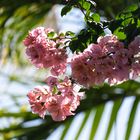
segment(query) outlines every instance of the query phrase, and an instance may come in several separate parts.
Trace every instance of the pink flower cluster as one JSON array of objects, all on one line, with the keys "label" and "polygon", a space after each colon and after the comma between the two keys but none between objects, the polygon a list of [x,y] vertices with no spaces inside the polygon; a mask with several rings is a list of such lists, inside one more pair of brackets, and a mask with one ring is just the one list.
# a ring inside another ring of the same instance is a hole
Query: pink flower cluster
[{"label": "pink flower cluster", "polygon": [[136,77],[140,76],[140,36],[136,36],[138,37],[134,37],[136,38],[130,43],[128,47],[129,49],[129,54],[131,58],[131,74],[133,75],[131,75],[133,79],[138,78]]},{"label": "pink flower cluster", "polygon": [[[65,47],[65,41],[61,37],[61,36],[56,34],[55,37],[50,38],[49,34],[54,31],[51,29],[46,29],[43,27],[39,27],[29,32],[28,36],[24,39],[24,44],[26,47],[26,53],[32,63],[38,68],[50,68],[51,73],[53,76],[48,77],[46,80],[46,86],[42,87],[37,87],[33,90],[28,93],[28,96],[31,107],[33,113],[39,114],[40,117],[44,118],[47,111],[52,116],[53,120],[58,121],[65,120],[67,116],[74,115],[74,111],[76,110],[80,103],[81,98],[83,97],[83,93],[79,92],[79,89],[77,89],[77,83],[87,88],[97,85],[104,84],[102,83],[106,82],[111,85],[120,83],[127,80],[137,78],[140,74],[140,36],[135,37],[135,39],[127,46],[129,47],[124,46],[124,43],[120,42],[115,35],[108,35],[98,38],[96,44],[93,43],[88,46],[82,53],[76,54],[71,58],[68,58]],[[67,66],[71,65],[70,66],[72,72],[70,76],[72,81],[67,77],[62,80],[58,80],[58,76],[61,74],[65,74]]]},{"label": "pink flower cluster", "polygon": [[46,112],[49,112],[51,115],[54,121],[60,121],[65,120],[67,116],[74,115],[73,111],[75,111],[77,107],[78,105],[79,107],[81,97],[83,96],[83,93],[80,93],[74,86],[71,82],[71,80],[67,77],[65,77],[65,78],[62,82],[58,81],[58,79],[54,77],[50,76],[51,77],[48,77],[46,81],[49,86],[50,87],[37,87],[33,90],[28,93],[28,96],[31,107],[33,113],[39,114],[40,117],[44,118]]},{"label": "pink flower cluster", "polygon": [[124,44],[118,40],[116,36],[114,35],[107,35],[103,37],[99,37],[97,41],[97,44],[90,44],[87,49],[84,50],[83,53],[74,56],[70,62],[72,71],[72,78],[76,80],[76,82],[86,87],[91,87],[91,86],[103,84],[105,82],[107,82],[112,85],[113,84],[117,84],[121,82],[125,81],[131,78],[136,78],[140,73],[140,57],[139,53],[140,49],[140,36],[137,36],[134,41],[133,41],[129,44],[128,48],[125,48]]},{"label": "pink flower cluster", "polygon": [[[28,35],[23,42],[26,47],[26,53],[30,60],[32,64],[39,68],[47,68],[51,67],[52,69],[52,74],[57,75],[62,74],[65,72],[67,57],[66,50],[63,48],[58,46],[58,41],[58,40],[49,39],[48,36],[49,32],[50,33],[54,31],[51,29],[46,29],[43,27],[39,27],[30,31]],[[62,41],[60,40],[59,40],[60,43]]]}]

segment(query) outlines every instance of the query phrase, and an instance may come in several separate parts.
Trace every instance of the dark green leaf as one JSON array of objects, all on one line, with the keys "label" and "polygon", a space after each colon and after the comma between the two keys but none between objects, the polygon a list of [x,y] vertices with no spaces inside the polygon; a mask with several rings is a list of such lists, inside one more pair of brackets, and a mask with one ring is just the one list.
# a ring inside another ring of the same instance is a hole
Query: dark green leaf
[{"label": "dark green leaf", "polygon": [[119,26],[120,28],[120,26],[123,21],[124,20],[121,19],[117,20],[112,20],[109,24],[109,26],[108,26],[111,31],[114,32]]},{"label": "dark green leaf", "polygon": [[61,14],[61,16],[63,16],[67,14],[67,13],[71,11],[72,7],[71,5],[67,5],[62,9]]}]

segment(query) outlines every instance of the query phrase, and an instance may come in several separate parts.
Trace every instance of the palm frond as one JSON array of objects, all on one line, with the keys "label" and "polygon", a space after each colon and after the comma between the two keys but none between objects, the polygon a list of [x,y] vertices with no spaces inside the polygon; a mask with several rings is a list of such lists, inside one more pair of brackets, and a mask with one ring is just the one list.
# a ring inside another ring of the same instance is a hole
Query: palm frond
[{"label": "palm frond", "polygon": [[[82,121],[78,131],[73,134],[73,135],[77,140],[81,134],[84,127],[89,119],[89,115],[91,118],[91,111],[89,110],[93,110],[94,114],[94,116],[92,120],[91,130],[89,134],[89,139],[94,139],[95,135],[97,134],[97,130],[101,121],[103,117],[105,106],[109,100],[110,101],[114,103],[113,104],[111,112],[111,116],[108,123],[107,133],[106,134],[105,139],[108,139],[113,128],[112,126],[116,123],[115,122],[119,116],[117,116],[117,112],[118,112],[123,100],[124,100],[124,97],[135,96],[136,100],[134,102],[128,123],[126,134],[126,138],[129,139],[131,130],[131,128],[133,125],[134,119],[134,115],[138,106],[140,99],[140,95],[136,93],[138,92],[137,91],[140,87],[140,83],[133,81],[129,81],[124,84],[118,85],[116,89],[116,87],[110,87],[106,85],[100,88],[93,88],[86,91],[87,93],[87,97],[81,102],[81,106],[77,110],[76,114],[83,112],[85,116]],[[72,124],[75,117],[74,116],[70,117],[63,122],[54,122],[48,115],[45,119],[45,120],[41,121],[40,125],[34,126],[29,126],[23,125],[33,121],[40,120],[36,115],[32,115],[30,112],[8,113],[10,112],[1,111],[0,114],[1,117],[4,116],[8,118],[10,117],[14,117],[16,119],[21,118],[22,122],[21,123],[14,126],[10,126],[9,128],[1,129],[0,131],[2,132],[5,139],[11,139],[15,137],[16,138],[20,139],[24,137],[26,137],[26,139],[42,139],[47,137],[53,133],[51,132],[55,132],[56,128],[58,128],[61,126],[65,127],[64,128],[61,135],[61,139],[65,139],[66,136]],[[135,85],[135,90],[130,90],[134,88],[132,87],[134,86],[130,87],[129,92],[125,85],[129,85],[130,83]],[[117,91],[118,89],[123,92],[120,94],[118,94]],[[106,93],[102,92],[106,90]]]}]

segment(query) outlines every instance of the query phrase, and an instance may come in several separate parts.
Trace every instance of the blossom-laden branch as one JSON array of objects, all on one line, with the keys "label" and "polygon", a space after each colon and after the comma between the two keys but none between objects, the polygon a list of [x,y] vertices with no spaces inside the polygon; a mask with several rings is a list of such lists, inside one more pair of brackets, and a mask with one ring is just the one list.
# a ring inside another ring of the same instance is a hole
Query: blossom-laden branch
[{"label": "blossom-laden branch", "polygon": [[[80,101],[83,97],[83,93],[79,92],[80,89],[78,85],[81,87],[89,88],[98,85],[102,84],[106,82],[111,85],[117,84],[125,81],[131,79],[137,78],[140,74],[140,54],[139,56],[140,48],[140,36],[136,36],[134,40],[128,45],[128,47],[124,45],[124,43],[119,41],[115,35],[111,35],[101,36],[97,39],[97,43],[91,43],[84,51],[77,54],[76,53],[71,57],[68,55],[66,43],[68,41],[66,36],[57,35],[52,29],[46,29],[43,27],[39,27],[30,31],[28,35],[23,42],[26,47],[26,53],[28,57],[32,64],[39,68],[49,68],[52,75],[46,78],[46,86],[42,86],[37,87],[33,90],[28,93],[29,102],[33,113],[39,114],[43,119],[47,112],[52,116],[53,120],[59,121],[65,120],[67,116],[74,115],[74,111],[76,110],[80,103]],[[71,74],[67,75],[66,71],[70,66]],[[59,79],[60,75],[65,78]],[[49,36],[53,33],[52,37]]]}]

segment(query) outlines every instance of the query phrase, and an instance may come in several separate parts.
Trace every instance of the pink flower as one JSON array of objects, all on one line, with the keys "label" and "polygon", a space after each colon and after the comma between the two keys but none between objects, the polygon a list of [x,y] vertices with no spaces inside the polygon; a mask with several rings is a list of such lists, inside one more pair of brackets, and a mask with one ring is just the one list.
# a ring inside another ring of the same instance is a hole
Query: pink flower
[{"label": "pink flower", "polygon": [[72,91],[73,91],[73,86],[70,79],[68,77],[64,77],[66,78],[61,82],[59,82],[57,86],[58,90],[62,92],[62,93],[66,95],[68,93]]},{"label": "pink flower", "polygon": [[131,74],[130,75],[132,79],[133,79],[137,78],[140,74],[140,36],[136,36],[134,40],[130,43],[128,47],[129,51],[129,56],[130,56],[129,60],[131,64]]},{"label": "pink flower", "polygon": [[119,50],[115,50],[117,51],[115,53],[112,57],[117,66],[120,65],[120,66],[124,65],[128,65],[129,63],[129,58],[130,60],[129,56],[129,52],[128,49],[123,48]]},{"label": "pink flower", "polygon": [[45,103],[47,98],[51,95],[47,90],[45,87],[36,87],[36,88],[28,93],[29,102],[31,106],[32,112],[36,114],[39,114],[40,117],[44,118],[45,114],[46,114],[46,110],[47,110],[45,107]]},{"label": "pink flower", "polygon": [[33,64],[37,67],[39,68],[43,68],[45,63],[46,63],[44,59],[44,57],[46,53],[46,49],[42,46],[38,44],[39,45],[30,45],[30,46],[26,48],[26,53],[32,63]]},{"label": "pink flower", "polygon": [[70,102],[68,98],[60,95],[55,95],[51,97],[50,97],[47,102],[46,105],[47,110],[48,110],[51,115],[53,119],[53,120],[57,121],[61,121],[66,119],[67,116],[74,115],[71,111],[72,111],[71,108]]},{"label": "pink flower", "polygon": [[[26,53],[30,60],[32,64],[39,68],[46,68],[53,67],[54,72],[56,75],[63,74],[65,72],[65,68],[64,64],[66,63],[67,59],[67,57],[66,50],[62,48],[58,48],[57,43],[55,41],[51,40],[47,37],[48,33],[54,31],[51,29],[46,29],[43,27],[39,27],[29,32],[29,34],[25,39],[23,42],[26,47]],[[58,70],[57,66],[60,67]]]},{"label": "pink flower", "polygon": [[80,104],[80,100],[84,97],[84,93],[82,92],[78,92],[80,91],[73,88],[73,90],[65,93],[64,96],[68,98],[69,98],[69,99],[71,106],[71,110],[74,111],[75,111]]},{"label": "pink flower", "polygon": [[50,40],[47,39],[47,35],[44,27],[39,27],[35,29],[33,29],[33,30],[29,32],[29,34],[25,39],[23,42],[26,47],[26,53],[30,60],[32,64],[34,64],[36,67],[41,68],[46,67],[47,63],[46,60],[47,62],[46,54],[47,54],[49,49],[52,48],[53,48],[57,45],[56,44],[54,41]]},{"label": "pink flower", "polygon": [[133,63],[132,64],[131,75],[132,73],[132,79],[136,79],[139,75],[140,77],[140,60],[139,62]]},{"label": "pink flower", "polygon": [[86,87],[90,87],[95,85],[99,85],[103,83],[108,80],[109,83],[113,84],[119,83],[122,81],[128,80],[129,78],[129,73],[131,68],[130,63],[131,59],[132,59],[129,55],[129,50],[124,48],[124,44],[118,40],[116,36],[114,35],[107,35],[103,37],[99,37],[97,41],[98,44],[90,44],[87,49],[86,49],[80,54],[72,58],[70,64],[71,64],[72,74],[72,78],[78,83]]},{"label": "pink flower", "polygon": [[[65,71],[65,67],[64,63],[65,64],[67,60],[67,55],[65,50],[64,49],[54,48],[50,49],[52,48],[50,48],[46,53],[44,57],[44,62],[43,60],[44,64],[44,67],[47,68],[52,67],[54,70],[54,75],[57,75],[60,73],[60,74]],[[60,68],[63,68],[63,70],[60,70]],[[56,71],[56,74],[55,73]]]},{"label": "pink flower", "polygon": [[134,40],[130,43],[128,47],[129,49],[129,53],[130,55],[134,55],[140,52],[140,36],[136,36]]},{"label": "pink flower", "polygon": [[113,35],[105,35],[107,36],[102,36],[97,39],[98,45],[102,47],[104,52],[104,53],[109,54],[107,53],[115,52],[115,51],[120,49],[123,48],[124,48],[124,44],[117,39],[117,36]]},{"label": "pink flower", "polygon": [[47,84],[50,88],[52,88],[58,84],[58,79],[56,77],[50,76],[45,80]]},{"label": "pink flower", "polygon": [[66,63],[67,57],[66,50],[64,49],[56,49],[53,56],[53,64],[54,66],[62,63]]},{"label": "pink flower", "polygon": [[129,67],[125,66],[126,67],[119,67],[113,70],[113,71],[110,75],[108,80],[109,84],[111,84],[112,85],[121,83],[129,79]]},{"label": "pink flower", "polygon": [[90,44],[87,49],[85,49],[83,53],[84,53],[84,54],[87,58],[98,59],[100,57],[104,56],[104,53],[102,47],[97,44]]},{"label": "pink flower", "polygon": [[83,93],[79,92],[79,89],[75,87],[76,86],[72,84],[71,80],[67,77],[66,76],[64,80],[59,82],[57,85],[57,89],[59,90],[55,92],[59,92],[59,96],[57,93],[52,96],[51,97],[47,99],[46,106],[46,107],[48,111],[51,115],[53,119],[53,120],[57,121],[61,121],[66,119],[67,116],[74,115],[73,111],[75,111],[80,104],[80,101],[83,96]]},{"label": "pink flower", "polygon": [[108,36],[100,37],[98,39],[98,44],[102,47],[104,52],[105,52],[106,56],[102,61],[103,61],[104,63],[107,58],[110,62],[108,64],[106,63],[104,68],[100,67],[102,69],[100,70],[106,71],[106,75],[105,73],[106,78],[104,79],[109,79],[109,83],[112,84],[117,84],[121,82],[125,81],[129,79],[129,71],[130,67],[129,64],[129,60],[128,49],[125,49],[123,43],[119,41],[115,35],[106,35]]},{"label": "pink flower", "polygon": [[66,71],[66,63],[61,63],[58,65],[56,65],[51,68],[51,74],[55,76],[57,76],[65,73]]},{"label": "pink flower", "polygon": [[49,77],[48,77],[46,81],[49,87],[37,87],[33,90],[28,93],[29,102],[31,106],[32,112],[36,114],[39,114],[40,117],[44,118],[46,112],[50,113],[50,114],[55,121],[61,121],[67,119],[65,118],[71,115],[74,115],[73,111],[75,111],[80,104],[80,100],[82,99],[83,95],[83,93],[79,92],[79,88],[72,84],[71,80],[67,77],[62,81],[60,79],[60,81],[56,78],[51,76]]},{"label": "pink flower", "polygon": [[71,60],[70,65],[71,63],[72,77],[73,79],[80,84],[86,87],[92,86],[93,84],[94,76],[92,68],[87,64],[87,60],[83,54],[81,54],[76,56]]},{"label": "pink flower", "polygon": [[75,111],[80,104],[81,97],[83,97],[83,94],[78,92],[77,90],[77,92],[73,90],[74,91],[68,92],[68,90],[66,94],[56,95],[56,94],[49,98],[48,99],[47,104],[46,102],[46,107],[47,109],[50,113],[53,119],[53,120],[57,121],[61,121],[66,119],[67,115],[68,116],[74,115],[73,111]]},{"label": "pink flower", "polygon": [[42,43],[42,40],[43,42],[46,37],[47,39],[47,36],[45,32],[45,28],[43,27],[36,27],[38,28],[31,30],[33,31],[30,31],[28,36],[27,36],[23,42],[26,47],[27,45],[27,47],[34,44],[38,44]]}]

